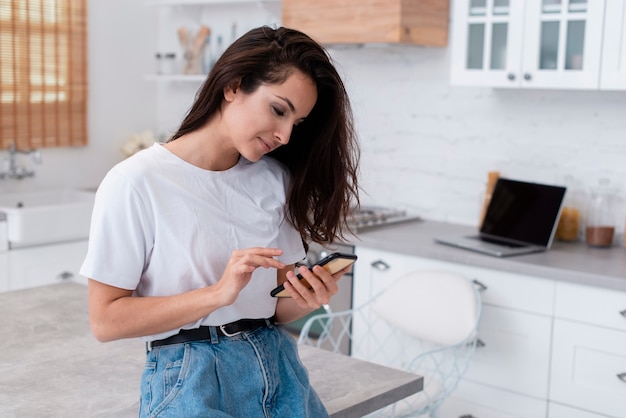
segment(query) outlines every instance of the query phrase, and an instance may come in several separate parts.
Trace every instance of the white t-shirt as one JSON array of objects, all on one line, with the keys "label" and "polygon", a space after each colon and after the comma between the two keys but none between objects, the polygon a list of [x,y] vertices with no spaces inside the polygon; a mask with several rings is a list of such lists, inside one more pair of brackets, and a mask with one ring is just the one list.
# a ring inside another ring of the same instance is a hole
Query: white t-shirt
[{"label": "white t-shirt", "polygon": [[[225,171],[208,171],[187,163],[157,143],[118,164],[109,171],[98,188],[92,218],[88,250],[80,274],[109,285],[134,291],[135,296],[161,296],[172,295],[213,284],[220,279],[233,250],[254,247],[276,247],[284,251],[279,260],[287,264],[292,264],[304,258],[305,254],[300,235],[285,218],[285,205],[289,174],[280,163],[267,156],[254,164],[241,157],[235,166]],[[275,314],[276,300],[269,293],[277,284],[276,269],[257,268],[250,281],[233,304],[219,309],[198,321],[182,328],[189,329],[204,325],[221,325],[243,318],[267,318]],[[161,339],[179,333],[178,329],[143,338],[147,340]]]}]

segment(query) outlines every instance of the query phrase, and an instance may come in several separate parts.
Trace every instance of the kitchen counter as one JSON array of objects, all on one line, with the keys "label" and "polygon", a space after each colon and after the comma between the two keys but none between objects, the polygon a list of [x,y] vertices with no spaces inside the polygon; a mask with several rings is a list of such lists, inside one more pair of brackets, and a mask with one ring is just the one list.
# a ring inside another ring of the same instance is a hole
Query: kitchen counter
[{"label": "kitchen counter", "polygon": [[[137,417],[139,402],[139,383],[145,360],[145,345],[137,339],[100,343],[91,334],[88,321],[86,286],[72,282],[56,284],[0,294],[0,316],[4,319],[0,324],[0,417]],[[361,361],[308,346],[300,346],[299,351],[303,362],[309,371],[312,384],[333,418],[353,418],[360,417],[422,390],[423,378],[417,375]]]},{"label": "kitchen counter", "polygon": [[364,231],[349,240],[352,245],[365,247],[403,254],[464,264],[568,282],[617,290],[626,291],[626,249],[621,247],[603,248],[592,248],[583,243],[570,243],[554,241],[551,249],[546,252],[502,258],[487,255],[436,243],[433,238],[451,235],[472,235],[477,233],[476,228],[467,226],[426,220],[392,225]]}]

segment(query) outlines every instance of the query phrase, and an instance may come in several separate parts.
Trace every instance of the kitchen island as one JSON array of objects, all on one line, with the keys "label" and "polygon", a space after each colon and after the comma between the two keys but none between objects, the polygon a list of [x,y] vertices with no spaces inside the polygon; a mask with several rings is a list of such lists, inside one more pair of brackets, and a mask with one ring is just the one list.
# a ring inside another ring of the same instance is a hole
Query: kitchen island
[{"label": "kitchen island", "polygon": [[[4,319],[0,326],[2,337],[0,344],[0,416],[25,418],[32,417],[137,417],[139,408],[139,383],[145,360],[145,345],[137,339],[100,343],[91,335],[88,322],[86,286],[73,281],[0,294],[0,314]],[[360,417],[422,390],[423,380],[421,376],[368,363],[308,346],[300,346],[301,359],[310,372],[311,382],[333,418]]]}]

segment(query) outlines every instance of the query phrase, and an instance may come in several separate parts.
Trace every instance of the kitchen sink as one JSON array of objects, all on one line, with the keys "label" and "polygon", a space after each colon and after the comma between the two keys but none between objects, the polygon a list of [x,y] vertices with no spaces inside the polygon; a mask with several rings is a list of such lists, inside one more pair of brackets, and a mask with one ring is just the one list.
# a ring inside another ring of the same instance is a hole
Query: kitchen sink
[{"label": "kitchen sink", "polygon": [[36,245],[47,244],[88,238],[91,215],[95,193],[87,191],[68,189],[48,190],[0,194],[0,212],[6,213],[7,231],[7,237],[10,249]]}]

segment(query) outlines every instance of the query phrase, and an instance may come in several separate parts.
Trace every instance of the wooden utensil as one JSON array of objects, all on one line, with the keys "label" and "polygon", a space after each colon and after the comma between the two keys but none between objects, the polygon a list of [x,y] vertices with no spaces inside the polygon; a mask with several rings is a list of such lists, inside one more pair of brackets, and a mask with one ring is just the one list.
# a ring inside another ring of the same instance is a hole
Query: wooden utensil
[{"label": "wooden utensil", "polygon": [[190,52],[191,55],[189,60],[187,62],[187,74],[195,74],[199,73],[198,68],[198,58],[201,54],[205,45],[207,37],[210,33],[210,29],[206,26],[202,25],[196,34]]}]

